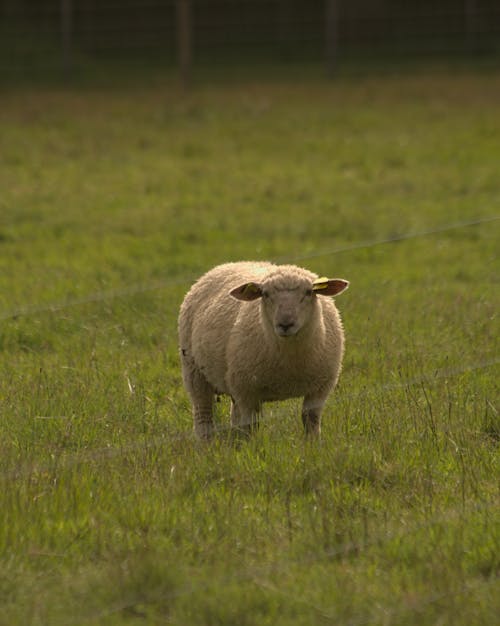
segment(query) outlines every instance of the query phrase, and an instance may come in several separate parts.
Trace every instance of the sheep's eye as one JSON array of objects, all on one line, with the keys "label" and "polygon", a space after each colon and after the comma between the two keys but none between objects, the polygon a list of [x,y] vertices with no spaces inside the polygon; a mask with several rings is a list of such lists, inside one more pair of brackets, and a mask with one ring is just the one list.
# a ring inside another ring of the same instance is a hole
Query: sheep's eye
[{"label": "sheep's eye", "polygon": [[313,291],[312,289],[308,289],[307,288],[305,296],[306,295],[307,296],[311,296],[313,295]]}]

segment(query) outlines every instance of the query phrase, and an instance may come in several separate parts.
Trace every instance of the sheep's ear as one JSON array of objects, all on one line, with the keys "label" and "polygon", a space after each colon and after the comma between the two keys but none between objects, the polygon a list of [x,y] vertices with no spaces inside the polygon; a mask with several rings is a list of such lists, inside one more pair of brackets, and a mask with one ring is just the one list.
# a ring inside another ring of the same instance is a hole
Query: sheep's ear
[{"label": "sheep's ear", "polygon": [[330,296],[334,296],[339,294],[349,287],[349,281],[342,279],[329,279],[325,277],[317,278],[313,283],[313,290],[319,295]]},{"label": "sheep's ear", "polygon": [[246,301],[251,301],[260,298],[262,295],[262,290],[260,285],[256,283],[250,282],[237,287],[230,292],[231,296],[239,300]]}]

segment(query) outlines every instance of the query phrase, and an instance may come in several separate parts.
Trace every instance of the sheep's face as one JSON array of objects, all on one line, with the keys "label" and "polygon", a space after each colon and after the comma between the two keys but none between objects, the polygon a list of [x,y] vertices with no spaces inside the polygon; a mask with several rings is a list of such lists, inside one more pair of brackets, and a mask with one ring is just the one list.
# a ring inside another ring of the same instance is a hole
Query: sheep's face
[{"label": "sheep's face", "polygon": [[262,283],[247,283],[231,291],[231,295],[239,300],[248,301],[260,299],[264,317],[277,336],[284,338],[296,335],[306,326],[317,306],[317,295],[335,295],[345,289],[348,285],[347,281],[340,279],[317,279],[300,276],[290,276],[282,273],[268,276]]},{"label": "sheep's face", "polygon": [[316,297],[310,282],[307,284],[303,284],[292,287],[280,289],[271,284],[264,284],[262,287],[262,310],[268,322],[278,337],[290,337],[296,335],[306,324],[310,318],[315,304]]}]

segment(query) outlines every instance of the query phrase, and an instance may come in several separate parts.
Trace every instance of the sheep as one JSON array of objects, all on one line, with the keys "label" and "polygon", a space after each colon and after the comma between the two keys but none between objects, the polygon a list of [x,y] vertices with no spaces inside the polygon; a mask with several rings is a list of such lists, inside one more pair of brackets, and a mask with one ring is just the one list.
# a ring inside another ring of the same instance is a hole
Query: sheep
[{"label": "sheep", "polygon": [[178,325],[183,381],[192,402],[195,435],[201,440],[210,440],[213,435],[213,397],[224,394],[231,397],[231,425],[234,431],[249,434],[257,425],[262,403],[303,397],[302,420],[306,434],[319,436],[323,404],[338,381],[344,350],[344,331],[338,311],[331,297],[345,290],[349,284],[347,280],[322,278],[307,270],[293,265],[277,265],[266,262],[251,262],[243,261],[216,266],[201,277],[187,293],[181,306]]}]

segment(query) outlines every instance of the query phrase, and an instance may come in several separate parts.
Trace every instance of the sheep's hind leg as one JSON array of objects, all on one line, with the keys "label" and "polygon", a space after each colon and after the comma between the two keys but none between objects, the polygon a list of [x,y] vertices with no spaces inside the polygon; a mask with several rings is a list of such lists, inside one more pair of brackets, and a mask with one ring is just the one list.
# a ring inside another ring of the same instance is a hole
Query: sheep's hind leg
[{"label": "sheep's hind leg", "polygon": [[190,371],[187,377],[187,387],[191,397],[193,412],[194,430],[197,437],[202,440],[207,440],[211,439],[214,433],[213,414],[214,390],[197,368]]}]

